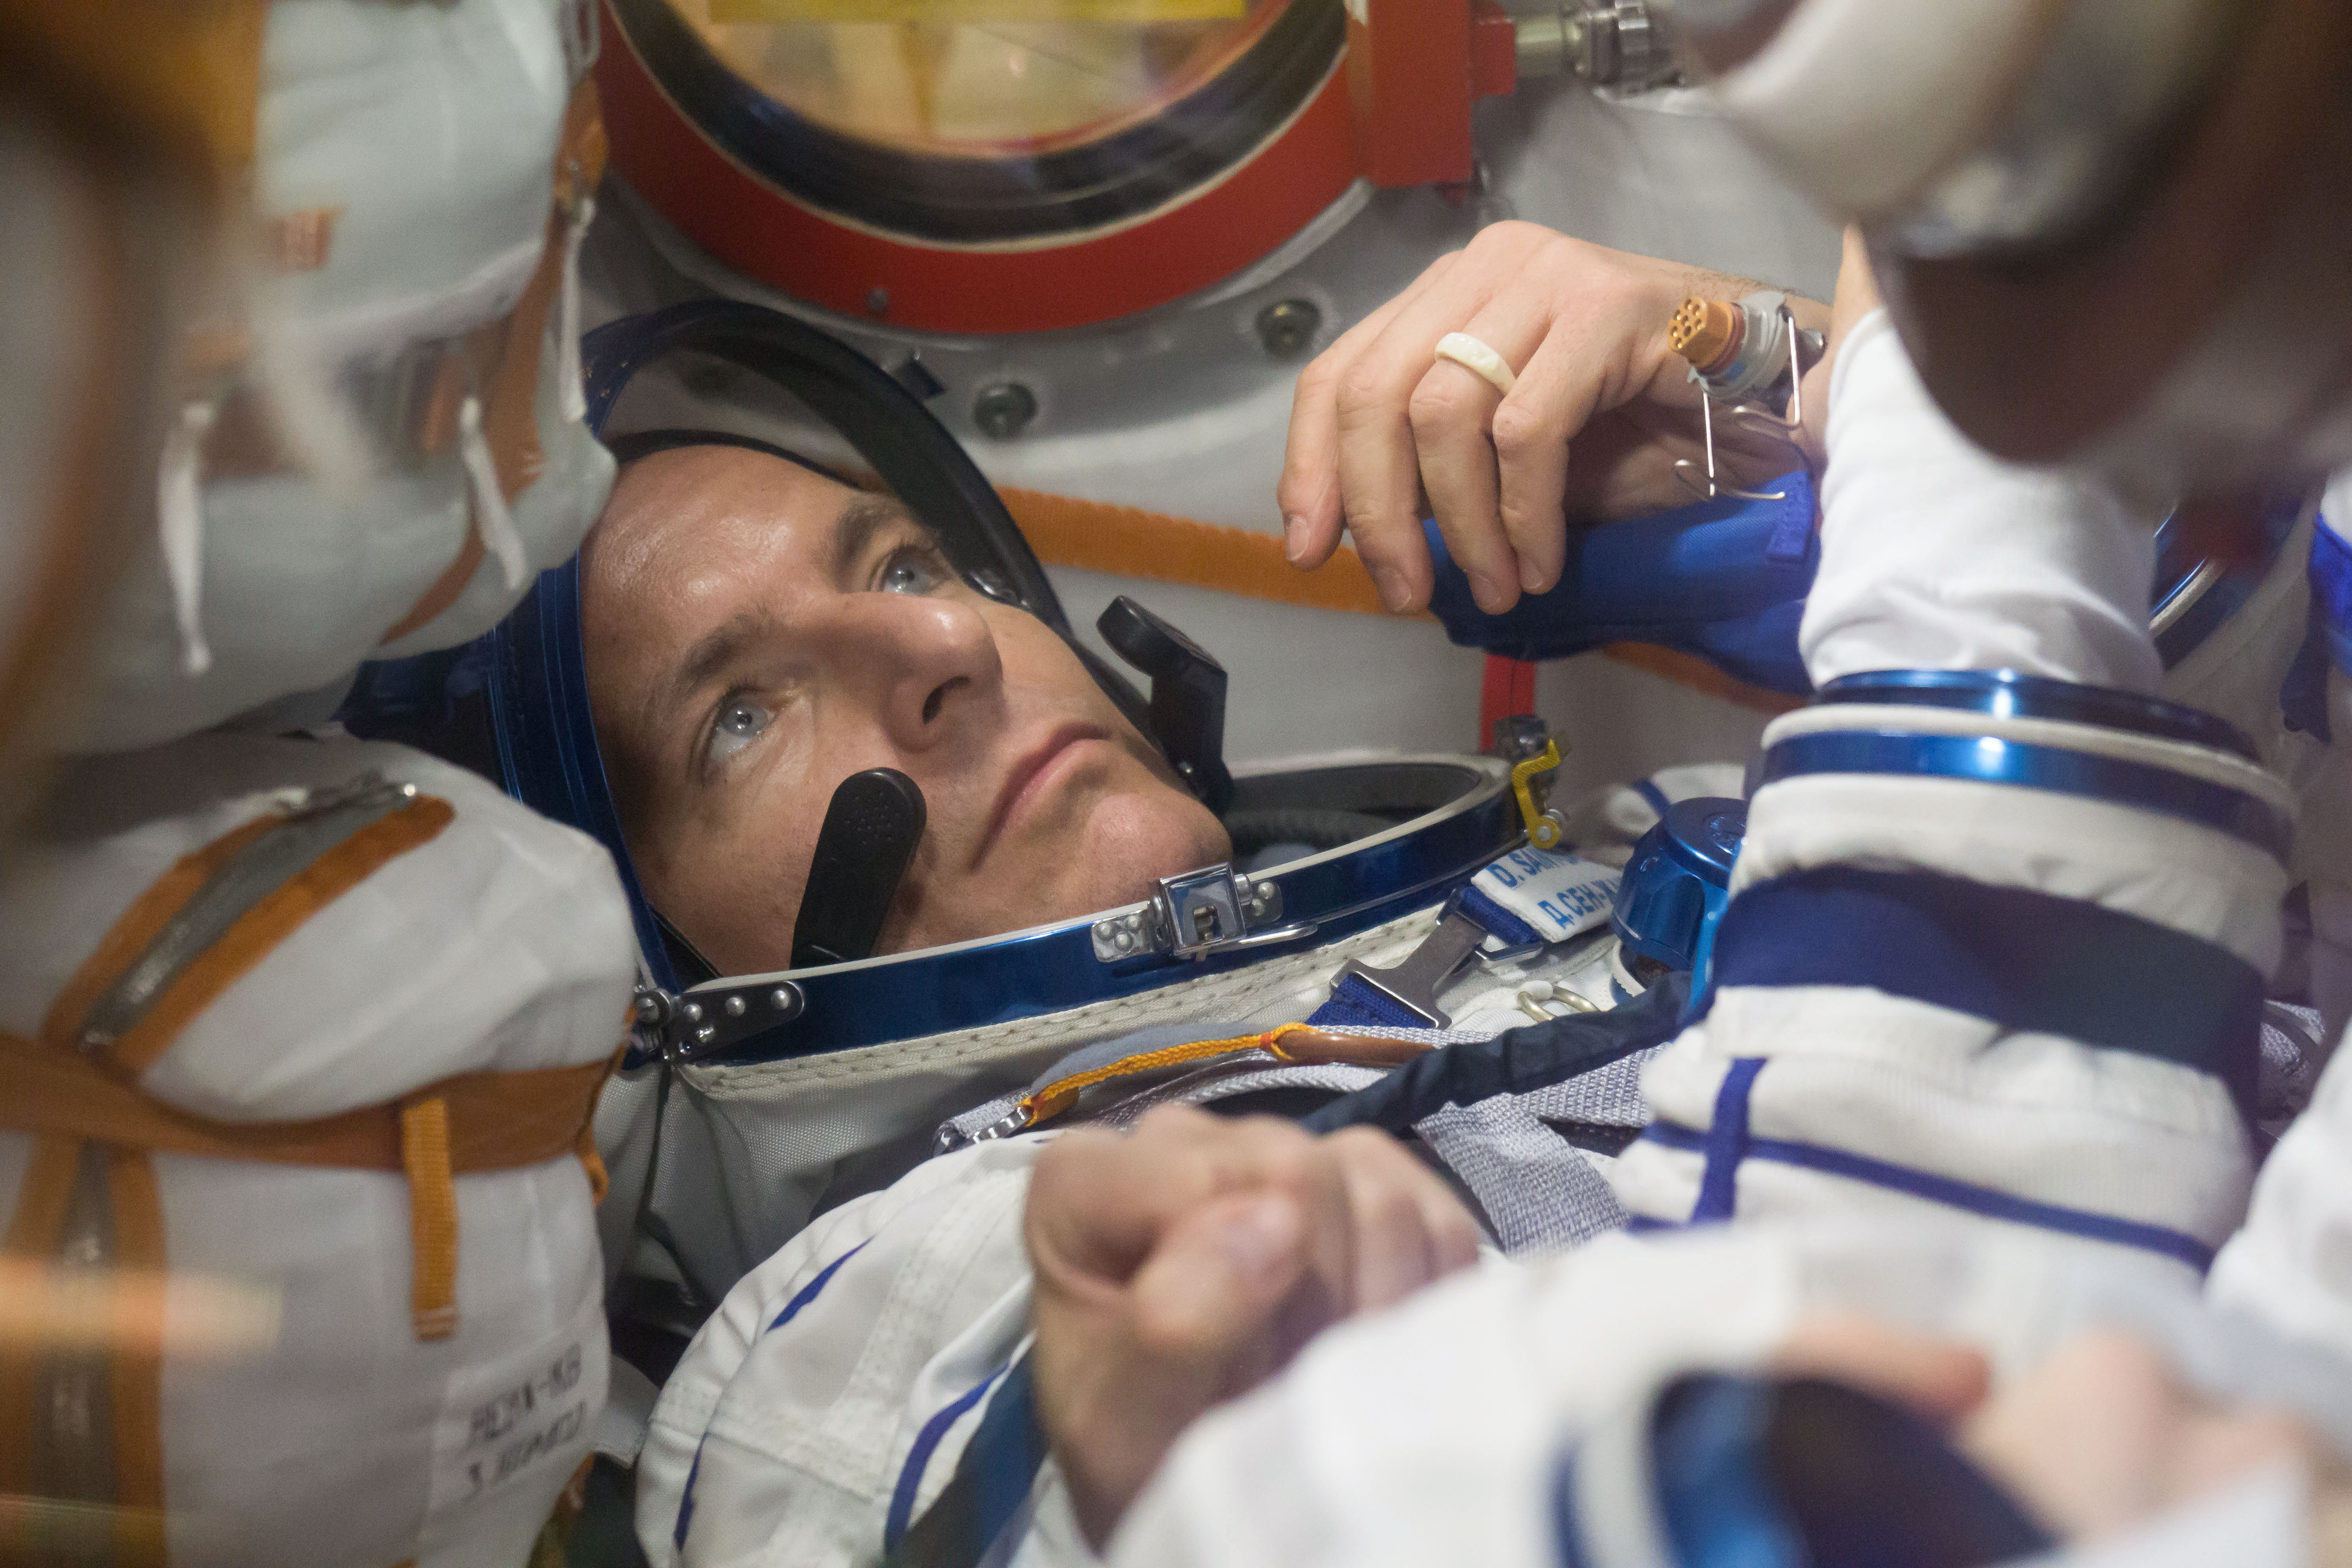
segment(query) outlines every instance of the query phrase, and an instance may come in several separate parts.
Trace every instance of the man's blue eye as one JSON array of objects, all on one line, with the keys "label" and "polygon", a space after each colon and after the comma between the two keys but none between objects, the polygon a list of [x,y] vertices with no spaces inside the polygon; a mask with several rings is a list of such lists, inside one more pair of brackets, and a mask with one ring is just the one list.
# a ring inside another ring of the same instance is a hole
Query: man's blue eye
[{"label": "man's blue eye", "polygon": [[761,703],[746,697],[732,697],[721,704],[713,725],[709,745],[713,759],[724,759],[762,734],[773,720],[773,712]]},{"label": "man's blue eye", "polygon": [[906,594],[924,594],[938,588],[943,580],[932,563],[921,552],[903,551],[891,558],[884,567],[877,584],[881,592]]}]

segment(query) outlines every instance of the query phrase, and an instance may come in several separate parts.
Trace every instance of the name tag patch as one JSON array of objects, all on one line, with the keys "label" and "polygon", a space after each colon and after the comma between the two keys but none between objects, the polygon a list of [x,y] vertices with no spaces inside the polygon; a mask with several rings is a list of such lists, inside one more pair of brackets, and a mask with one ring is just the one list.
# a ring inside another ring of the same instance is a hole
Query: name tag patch
[{"label": "name tag patch", "polygon": [[436,1428],[428,1512],[436,1513],[465,1504],[556,1462],[568,1471],[586,1450],[590,1427],[605,1397],[608,1369],[604,1333],[592,1300],[587,1311],[562,1334],[533,1352],[451,1374]]},{"label": "name tag patch", "polygon": [[1549,852],[1529,847],[1516,849],[1475,875],[1475,887],[1532,928],[1548,942],[1559,942],[1598,927],[1609,919],[1619,878],[1617,869],[1566,853]]}]

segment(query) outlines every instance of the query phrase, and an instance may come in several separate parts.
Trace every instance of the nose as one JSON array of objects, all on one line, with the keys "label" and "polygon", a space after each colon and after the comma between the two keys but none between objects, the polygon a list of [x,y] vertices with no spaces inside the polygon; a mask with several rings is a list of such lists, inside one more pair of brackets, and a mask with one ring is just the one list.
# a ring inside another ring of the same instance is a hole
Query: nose
[{"label": "nose", "polygon": [[1003,688],[1003,665],[990,625],[975,608],[954,600],[877,593],[845,595],[840,603],[835,646],[842,684],[899,750],[908,752],[929,750],[951,735],[969,716],[995,702]]}]

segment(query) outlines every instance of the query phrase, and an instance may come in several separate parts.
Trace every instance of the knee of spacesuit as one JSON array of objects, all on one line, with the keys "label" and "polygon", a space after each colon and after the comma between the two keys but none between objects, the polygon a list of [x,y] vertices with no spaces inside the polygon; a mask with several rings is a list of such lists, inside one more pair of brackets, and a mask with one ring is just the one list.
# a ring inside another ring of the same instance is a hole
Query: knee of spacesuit
[{"label": "knee of spacesuit", "polygon": [[[13,1326],[0,1340],[0,1557],[215,1563],[521,1561],[585,1455],[608,1368],[593,1208],[604,1181],[588,1122],[623,1033],[633,962],[625,903],[600,849],[454,766],[322,726],[361,662],[379,650],[465,639],[505,615],[532,569],[571,554],[610,480],[565,375],[573,234],[601,157],[593,95],[551,7],[507,0],[431,7],[197,5],[130,23],[105,8],[16,13],[0,24],[9,360],[6,485],[8,844],[1,857],[0,1208]],[[27,752],[43,788],[16,793]]]}]

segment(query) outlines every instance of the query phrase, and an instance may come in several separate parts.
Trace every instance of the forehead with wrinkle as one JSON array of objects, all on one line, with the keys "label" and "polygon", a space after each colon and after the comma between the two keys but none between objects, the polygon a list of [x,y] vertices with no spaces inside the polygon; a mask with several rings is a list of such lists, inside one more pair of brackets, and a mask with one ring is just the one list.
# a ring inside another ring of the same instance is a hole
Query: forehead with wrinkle
[{"label": "forehead with wrinkle", "polygon": [[587,564],[606,588],[627,596],[646,584],[647,576],[677,570],[693,557],[774,544],[778,526],[793,521],[830,521],[854,490],[774,456],[738,447],[713,446],[677,448],[647,456],[625,466],[603,516],[589,539]]}]

